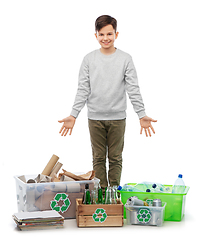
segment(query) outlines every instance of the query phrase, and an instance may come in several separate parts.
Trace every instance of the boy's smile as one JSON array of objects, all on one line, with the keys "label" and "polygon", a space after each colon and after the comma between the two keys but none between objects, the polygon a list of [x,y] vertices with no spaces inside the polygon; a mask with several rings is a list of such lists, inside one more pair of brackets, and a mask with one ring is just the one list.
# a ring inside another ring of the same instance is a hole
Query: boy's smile
[{"label": "boy's smile", "polygon": [[99,32],[95,33],[95,35],[98,41],[101,46],[101,52],[105,54],[112,54],[115,50],[114,43],[117,38],[119,33],[115,33],[115,30],[114,30],[112,25],[108,25],[104,27],[103,27]]}]

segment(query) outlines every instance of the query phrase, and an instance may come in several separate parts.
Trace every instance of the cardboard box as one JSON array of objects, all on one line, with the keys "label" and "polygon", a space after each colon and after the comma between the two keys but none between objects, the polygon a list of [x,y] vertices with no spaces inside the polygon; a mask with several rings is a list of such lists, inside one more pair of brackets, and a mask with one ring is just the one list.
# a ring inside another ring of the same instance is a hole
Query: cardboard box
[{"label": "cardboard box", "polygon": [[121,201],[120,202],[119,200],[117,204],[89,204],[91,205],[82,204],[82,199],[76,199],[76,216],[77,226],[80,227],[106,227],[113,226],[111,227],[119,226],[123,226],[123,207],[124,207]]}]

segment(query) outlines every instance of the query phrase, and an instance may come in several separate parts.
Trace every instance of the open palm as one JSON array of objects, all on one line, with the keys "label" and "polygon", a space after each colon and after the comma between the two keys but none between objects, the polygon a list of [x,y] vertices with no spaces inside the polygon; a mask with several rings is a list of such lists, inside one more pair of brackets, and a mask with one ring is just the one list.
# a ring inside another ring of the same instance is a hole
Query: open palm
[{"label": "open palm", "polygon": [[147,116],[144,117],[140,119],[140,123],[141,127],[140,133],[141,135],[144,128],[145,132],[145,133],[148,138],[148,133],[151,138],[151,131],[155,134],[154,128],[152,127],[151,122],[157,122],[157,120],[155,120]]},{"label": "open palm", "polygon": [[76,119],[77,118],[72,117],[74,116],[70,116],[68,117],[58,121],[59,123],[63,123],[63,124],[59,132],[60,134],[61,132],[61,136],[66,136],[69,131],[69,135],[71,135]]}]

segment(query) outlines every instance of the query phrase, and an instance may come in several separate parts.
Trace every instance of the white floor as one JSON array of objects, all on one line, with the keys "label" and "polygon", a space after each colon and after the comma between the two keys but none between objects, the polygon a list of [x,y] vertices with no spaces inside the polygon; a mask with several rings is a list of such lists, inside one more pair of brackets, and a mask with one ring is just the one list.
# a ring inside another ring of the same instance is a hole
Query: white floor
[{"label": "white floor", "polygon": [[113,237],[128,237],[133,239],[142,237],[142,239],[151,239],[149,238],[158,239],[173,239],[178,238],[180,239],[185,237],[196,236],[199,232],[204,230],[204,227],[202,229],[202,225],[204,226],[204,222],[196,221],[195,216],[186,213],[184,219],[180,222],[167,222],[165,221],[162,227],[141,226],[133,225],[127,225],[124,219],[124,227],[115,227],[93,228],[78,228],[76,224],[76,219],[65,220],[64,227],[60,229],[41,230],[25,231],[20,231],[16,226],[11,217],[12,216],[5,216],[4,221],[1,225],[3,232],[6,232],[7,236],[22,240],[25,239],[33,238],[37,239],[41,237],[45,239],[49,238],[52,239],[59,239],[63,237],[65,239],[70,237],[70,233],[73,236],[101,239],[105,239]]}]

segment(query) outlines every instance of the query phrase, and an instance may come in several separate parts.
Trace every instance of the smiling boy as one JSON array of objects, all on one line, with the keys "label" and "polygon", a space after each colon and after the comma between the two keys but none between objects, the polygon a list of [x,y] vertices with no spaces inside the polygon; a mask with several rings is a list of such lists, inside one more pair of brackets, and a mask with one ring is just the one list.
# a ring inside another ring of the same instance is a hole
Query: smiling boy
[{"label": "smiling boy", "polygon": [[[122,166],[122,155],[124,144],[124,140],[126,113],[126,92],[127,92],[134,109],[140,120],[141,129],[140,133],[145,129],[146,136],[151,136],[151,131],[155,133],[151,123],[157,121],[146,116],[143,102],[138,83],[136,71],[131,56],[119,49],[115,48],[114,43],[118,36],[117,27],[117,20],[107,15],[103,15],[96,19],[95,26],[95,36],[101,46],[102,47],[86,55],[83,60],[82,64],[80,68],[78,88],[74,104],[70,116],[58,122],[63,123],[60,130],[61,136],[66,136],[68,132],[71,135],[76,119],[86,103],[88,108],[88,122],[90,134],[93,157],[93,168],[95,171],[96,177],[100,179],[100,183],[102,188],[109,186],[119,185],[121,176]],[[106,158],[108,156],[109,166],[108,177],[106,170]]]}]

